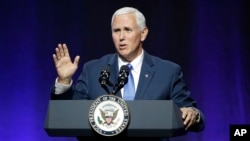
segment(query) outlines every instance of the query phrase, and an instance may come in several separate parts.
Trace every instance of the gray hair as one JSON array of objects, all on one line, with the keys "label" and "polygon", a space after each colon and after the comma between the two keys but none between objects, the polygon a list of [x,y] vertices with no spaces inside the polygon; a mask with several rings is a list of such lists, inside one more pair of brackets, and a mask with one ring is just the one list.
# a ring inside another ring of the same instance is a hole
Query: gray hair
[{"label": "gray hair", "polygon": [[137,24],[140,30],[143,30],[146,26],[146,21],[144,16],[138,9],[131,7],[125,7],[121,8],[115,11],[115,12],[112,17],[111,23],[111,27],[115,16],[124,14],[133,13],[135,14]]}]

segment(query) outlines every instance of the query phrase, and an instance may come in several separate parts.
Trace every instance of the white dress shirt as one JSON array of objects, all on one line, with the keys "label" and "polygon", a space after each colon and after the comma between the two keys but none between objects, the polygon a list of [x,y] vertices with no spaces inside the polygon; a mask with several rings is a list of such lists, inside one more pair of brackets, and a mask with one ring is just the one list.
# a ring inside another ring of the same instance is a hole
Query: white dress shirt
[{"label": "white dress shirt", "polygon": [[[123,61],[119,56],[118,59],[118,65],[120,69],[122,65],[125,65],[130,64],[134,67],[133,68],[131,71],[134,79],[135,88],[135,92],[136,92],[139,80],[139,78],[141,70],[142,63],[143,61],[144,52],[142,49],[142,53],[131,62],[127,62]],[[121,90],[121,94],[123,98],[124,89],[123,87]]]}]

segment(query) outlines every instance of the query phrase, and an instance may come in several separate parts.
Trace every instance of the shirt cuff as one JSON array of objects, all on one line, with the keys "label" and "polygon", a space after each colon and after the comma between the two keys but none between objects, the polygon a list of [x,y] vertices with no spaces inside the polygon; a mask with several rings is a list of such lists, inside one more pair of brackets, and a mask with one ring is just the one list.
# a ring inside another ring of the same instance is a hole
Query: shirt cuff
[{"label": "shirt cuff", "polygon": [[70,89],[70,88],[72,85],[73,82],[72,79],[69,85],[66,85],[58,83],[58,78],[56,78],[55,83],[55,94],[57,94],[58,95],[63,93]]}]

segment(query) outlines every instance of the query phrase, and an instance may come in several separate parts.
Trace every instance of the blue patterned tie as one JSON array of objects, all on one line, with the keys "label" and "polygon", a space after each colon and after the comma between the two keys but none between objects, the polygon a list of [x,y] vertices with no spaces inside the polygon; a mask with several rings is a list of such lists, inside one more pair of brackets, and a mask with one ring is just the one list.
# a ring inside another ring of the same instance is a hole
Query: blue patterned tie
[{"label": "blue patterned tie", "polygon": [[135,90],[134,81],[132,73],[133,66],[130,64],[128,64],[129,70],[128,81],[126,85],[124,86],[124,90],[123,99],[126,100],[134,100],[135,94]]}]

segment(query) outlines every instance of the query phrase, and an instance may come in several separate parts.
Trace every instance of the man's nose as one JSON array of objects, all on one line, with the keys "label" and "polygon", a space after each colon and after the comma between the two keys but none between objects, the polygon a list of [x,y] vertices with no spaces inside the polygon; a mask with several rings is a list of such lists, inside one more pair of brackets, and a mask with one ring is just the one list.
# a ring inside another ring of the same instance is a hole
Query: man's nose
[{"label": "man's nose", "polygon": [[125,32],[123,31],[121,31],[119,37],[120,40],[124,40],[125,38]]}]

